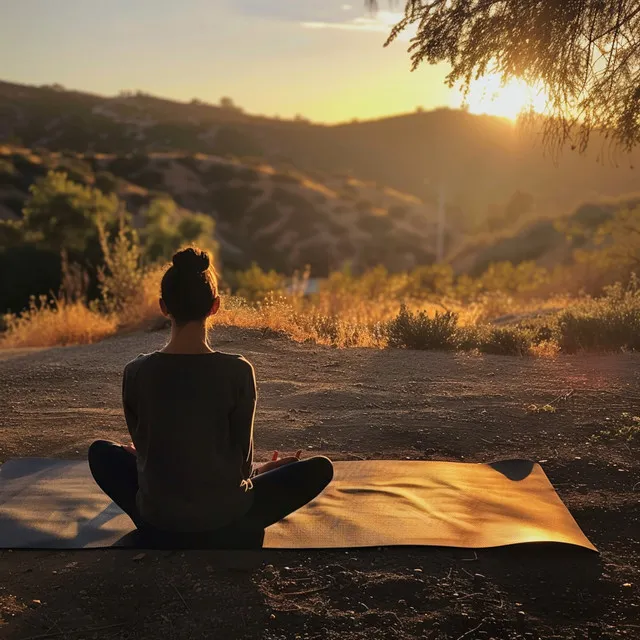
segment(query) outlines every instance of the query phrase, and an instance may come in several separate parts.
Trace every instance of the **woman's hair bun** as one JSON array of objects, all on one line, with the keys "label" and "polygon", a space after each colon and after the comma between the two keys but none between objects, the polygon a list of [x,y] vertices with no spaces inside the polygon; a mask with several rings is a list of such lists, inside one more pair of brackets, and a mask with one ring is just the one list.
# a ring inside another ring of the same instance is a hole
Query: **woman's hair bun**
[{"label": "woman's hair bun", "polygon": [[188,248],[174,254],[172,261],[174,267],[181,272],[187,272],[204,273],[210,266],[210,258],[206,251],[202,251],[198,249]]}]

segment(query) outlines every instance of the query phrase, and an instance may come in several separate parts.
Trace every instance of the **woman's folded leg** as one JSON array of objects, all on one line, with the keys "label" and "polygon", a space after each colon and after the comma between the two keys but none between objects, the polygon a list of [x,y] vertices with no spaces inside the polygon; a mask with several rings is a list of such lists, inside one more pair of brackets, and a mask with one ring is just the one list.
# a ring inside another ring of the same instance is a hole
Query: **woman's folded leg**
[{"label": "woman's folded leg", "polygon": [[259,475],[253,478],[254,503],[245,517],[252,521],[261,523],[266,528],[307,504],[323,491],[333,478],[333,465],[327,457],[318,456],[289,464]]},{"label": "woman's folded leg", "polygon": [[136,496],[138,489],[138,481],[136,461],[136,456],[116,443],[104,440],[97,440],[89,447],[88,460],[91,472],[95,481],[105,494],[114,502],[138,525],[140,521],[136,504]]}]

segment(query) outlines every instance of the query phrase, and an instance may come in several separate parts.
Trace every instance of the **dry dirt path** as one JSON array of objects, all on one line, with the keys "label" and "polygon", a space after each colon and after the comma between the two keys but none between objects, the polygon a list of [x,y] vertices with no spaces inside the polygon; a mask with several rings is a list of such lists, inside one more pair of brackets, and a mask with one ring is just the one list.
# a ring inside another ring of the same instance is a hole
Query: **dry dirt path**
[{"label": "dry dirt path", "polygon": [[[477,552],[434,549],[381,549],[341,552],[227,552],[149,553],[137,561],[133,551],[39,552],[0,552],[0,637],[151,638],[430,638],[434,640],[482,638],[640,638],[640,464],[639,443],[590,444],[589,436],[620,421],[622,413],[640,414],[640,356],[576,356],[545,360],[403,351],[339,350],[263,337],[257,332],[218,328],[214,339],[218,349],[244,354],[254,363],[260,387],[255,440],[259,453],[300,448],[335,457],[437,459],[480,461],[517,457],[545,460],[542,465],[584,531],[601,550],[600,556],[562,547],[530,547]],[[20,352],[0,352],[0,462],[14,456],[80,457],[94,438],[126,439],[120,407],[120,374],[126,361],[163,345],[165,333],[120,336],[95,345]],[[535,411],[548,403],[555,411]]]}]

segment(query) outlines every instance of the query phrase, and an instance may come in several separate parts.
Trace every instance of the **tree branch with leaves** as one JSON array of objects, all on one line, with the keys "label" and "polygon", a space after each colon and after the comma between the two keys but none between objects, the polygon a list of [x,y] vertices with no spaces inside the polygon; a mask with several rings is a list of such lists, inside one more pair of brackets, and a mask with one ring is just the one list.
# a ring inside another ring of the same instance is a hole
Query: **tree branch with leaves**
[{"label": "tree branch with leaves", "polygon": [[[499,74],[503,81],[518,78],[533,86],[541,86],[547,95],[547,110],[542,119],[545,143],[556,150],[568,144],[584,153],[596,131],[616,147],[629,150],[640,142],[640,2],[636,0],[408,0],[405,5],[404,17],[392,28],[386,46],[407,29],[415,27],[416,31],[409,44],[412,71],[423,63],[434,64],[445,62],[451,66],[446,83],[468,92],[472,81],[489,73]],[[366,0],[366,5],[374,11],[379,4],[375,0]]]}]

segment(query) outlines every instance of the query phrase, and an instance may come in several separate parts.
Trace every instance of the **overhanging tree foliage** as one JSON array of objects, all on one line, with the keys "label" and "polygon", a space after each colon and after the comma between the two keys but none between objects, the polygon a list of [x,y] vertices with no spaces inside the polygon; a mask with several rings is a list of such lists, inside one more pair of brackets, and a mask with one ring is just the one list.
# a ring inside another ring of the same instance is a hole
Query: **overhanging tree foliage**
[{"label": "overhanging tree foliage", "polygon": [[[413,70],[423,63],[447,62],[452,67],[447,79],[450,86],[459,85],[466,91],[473,80],[488,73],[499,73],[504,81],[516,76],[531,85],[541,84],[548,95],[548,107],[544,124],[545,142],[556,149],[568,143],[581,151],[586,150],[592,132],[599,132],[617,146],[629,150],[640,142],[640,0],[407,0],[405,7],[405,15],[392,30],[386,43],[391,43],[406,29],[415,24],[416,32],[409,47]],[[365,1],[374,10],[378,3],[374,0]]]}]

